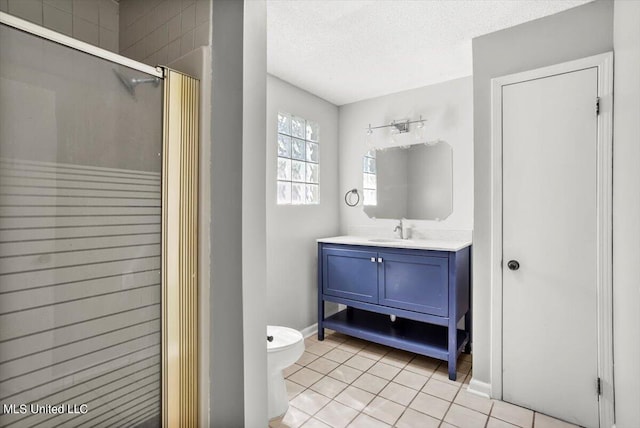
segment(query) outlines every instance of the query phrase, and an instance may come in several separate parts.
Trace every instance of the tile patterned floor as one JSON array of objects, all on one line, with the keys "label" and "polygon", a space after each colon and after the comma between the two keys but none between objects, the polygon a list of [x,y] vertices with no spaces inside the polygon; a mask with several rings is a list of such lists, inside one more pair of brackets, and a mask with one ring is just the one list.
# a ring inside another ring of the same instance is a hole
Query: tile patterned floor
[{"label": "tile patterned floor", "polygon": [[530,410],[499,401],[486,399],[466,391],[471,375],[471,357],[463,354],[458,363],[458,378],[455,382],[448,379],[447,366],[444,362],[368,342],[326,330],[325,341],[319,342],[314,335],[305,340],[306,350],[298,362],[285,370],[286,383],[291,406],[283,419],[269,423],[271,428],[346,428],[383,428],[387,427],[410,428],[450,427],[467,428],[569,428],[575,426]]}]

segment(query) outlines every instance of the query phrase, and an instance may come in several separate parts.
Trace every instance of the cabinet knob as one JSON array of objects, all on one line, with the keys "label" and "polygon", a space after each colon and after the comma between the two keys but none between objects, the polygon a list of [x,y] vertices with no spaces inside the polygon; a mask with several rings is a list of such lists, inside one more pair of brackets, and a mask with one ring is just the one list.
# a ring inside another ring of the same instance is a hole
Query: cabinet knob
[{"label": "cabinet knob", "polygon": [[370,260],[370,261],[375,263],[376,262],[376,258],[375,257],[371,257]]},{"label": "cabinet knob", "polygon": [[382,263],[383,261],[383,260],[380,256],[377,261],[379,262],[377,263]]},{"label": "cabinet knob", "polygon": [[513,271],[515,271],[519,269],[520,265],[518,261],[514,260],[510,260],[507,264],[508,268]]}]

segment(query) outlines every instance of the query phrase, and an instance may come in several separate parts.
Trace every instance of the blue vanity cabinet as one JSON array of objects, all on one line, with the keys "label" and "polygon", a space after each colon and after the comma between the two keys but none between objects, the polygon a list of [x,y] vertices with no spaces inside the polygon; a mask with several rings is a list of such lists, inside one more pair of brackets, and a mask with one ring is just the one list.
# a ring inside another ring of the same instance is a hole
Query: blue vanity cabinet
[{"label": "blue vanity cabinet", "polygon": [[[462,351],[470,352],[471,319],[470,314],[470,246],[454,251],[410,249],[328,243],[320,242],[318,246],[318,339],[323,341],[326,328],[374,342],[447,361],[450,380],[455,380],[457,359]],[[325,318],[324,305],[325,301],[343,304],[347,308]],[[464,317],[464,329],[457,328]],[[392,321],[390,315],[396,315],[396,320]]]},{"label": "blue vanity cabinet", "polygon": [[322,281],[321,285],[323,294],[371,303],[378,303],[378,272],[377,253],[364,249],[340,248],[327,248],[322,253]]},{"label": "blue vanity cabinet", "polygon": [[404,253],[400,254],[380,252],[380,276],[378,280],[379,292],[379,303],[386,306],[404,309],[421,313],[443,316],[448,316],[448,257],[444,254],[440,256],[433,256],[425,254],[412,255]]}]

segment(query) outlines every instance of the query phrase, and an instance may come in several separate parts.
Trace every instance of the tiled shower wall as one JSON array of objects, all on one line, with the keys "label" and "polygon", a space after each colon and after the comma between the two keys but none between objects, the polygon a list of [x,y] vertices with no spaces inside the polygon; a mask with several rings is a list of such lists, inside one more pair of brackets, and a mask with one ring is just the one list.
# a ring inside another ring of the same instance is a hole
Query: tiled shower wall
[{"label": "tiled shower wall", "polygon": [[210,1],[204,0],[120,0],[120,54],[151,65],[165,65],[201,46],[207,46],[209,42],[210,16]]},{"label": "tiled shower wall", "polygon": [[83,41],[109,50],[118,53],[119,49],[118,31],[119,27],[118,4],[117,0],[0,0],[0,10],[45,27]]},{"label": "tiled shower wall", "polygon": [[151,65],[166,65],[199,47],[209,45],[210,19],[210,1],[204,0],[119,0],[38,0],[0,0],[0,10],[61,33]]}]

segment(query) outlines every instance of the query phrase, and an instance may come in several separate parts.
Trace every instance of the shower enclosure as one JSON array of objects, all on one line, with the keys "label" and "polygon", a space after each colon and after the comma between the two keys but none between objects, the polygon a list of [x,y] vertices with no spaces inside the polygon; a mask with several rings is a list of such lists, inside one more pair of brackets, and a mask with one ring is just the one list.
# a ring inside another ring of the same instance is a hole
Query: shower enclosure
[{"label": "shower enclosure", "polygon": [[[0,427],[58,427],[161,426],[172,398],[165,382],[172,377],[171,358],[179,362],[183,348],[169,355],[166,350],[171,341],[167,316],[172,292],[163,261],[167,247],[173,253],[183,254],[182,241],[167,242],[169,207],[180,205],[170,195],[166,181],[171,179],[171,157],[163,155],[169,146],[165,72],[142,65],[127,68],[125,58],[117,63],[3,24],[0,27]],[[186,304],[181,291],[176,292],[176,304]]]}]

